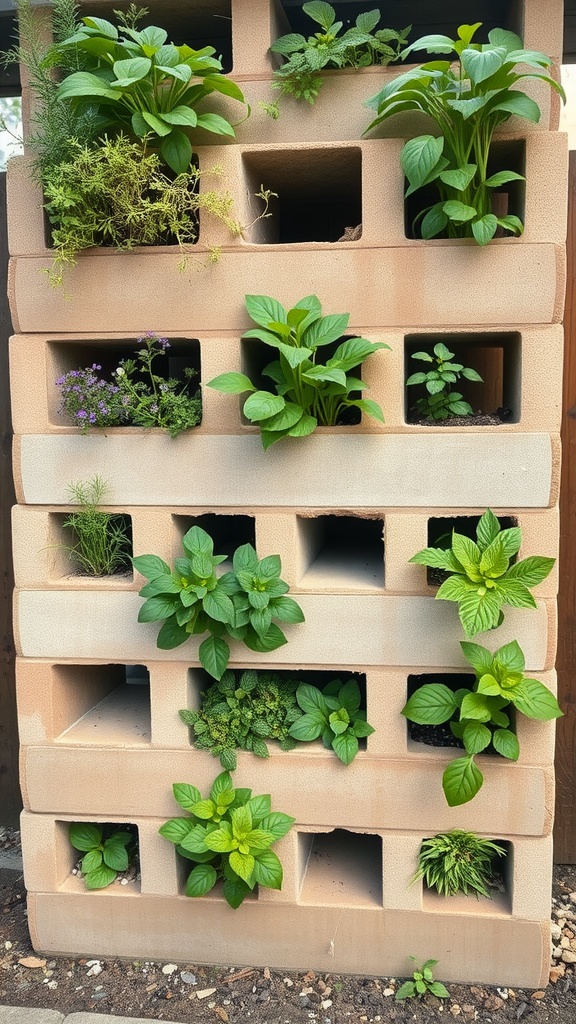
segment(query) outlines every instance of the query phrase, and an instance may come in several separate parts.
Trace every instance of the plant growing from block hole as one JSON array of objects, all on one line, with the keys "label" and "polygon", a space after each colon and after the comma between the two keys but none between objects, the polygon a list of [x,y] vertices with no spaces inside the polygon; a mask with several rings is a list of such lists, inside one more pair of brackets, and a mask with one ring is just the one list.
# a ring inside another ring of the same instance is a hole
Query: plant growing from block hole
[{"label": "plant growing from block hole", "polygon": [[416,400],[415,408],[423,417],[436,421],[443,420],[453,416],[467,416],[473,414],[473,409],[463,398],[462,394],[451,390],[451,385],[458,382],[461,377],[473,382],[482,382],[480,375],[474,370],[452,361],[454,354],[441,342],[434,346],[433,355],[423,351],[413,353],[411,358],[428,364],[433,364],[433,368],[426,372],[422,371],[410,375],[406,382],[406,386],[424,385],[429,395]]},{"label": "plant growing from block hole", "polygon": [[531,556],[511,565],[511,560],[520,549],[522,534],[519,526],[502,530],[496,517],[489,508],[481,517],[476,532],[476,542],[453,530],[451,548],[426,548],[414,555],[409,561],[430,567],[441,569],[451,573],[434,596],[438,599],[457,602],[460,620],[467,637],[498,627],[504,619],[502,605],[520,608],[535,608],[537,604],[529,589],[540,583],[549,575],[555,560],[547,557]]},{"label": "plant growing from block hole", "polygon": [[280,860],[270,847],[288,832],[296,819],[283,813],[272,811],[270,795],[253,796],[250,788],[233,788],[231,775],[226,771],[218,775],[211,788],[209,799],[202,799],[200,791],[196,787],[186,784],[174,784],[173,791],[176,801],[190,816],[170,819],[159,828],[160,834],[175,845],[179,854],[195,864],[188,877],[185,892],[189,897],[202,897],[212,890],[218,881],[223,881],[223,895],[233,909],[237,909],[257,884],[272,889],[282,889],[283,871]]},{"label": "plant growing from block hole", "polygon": [[412,881],[423,879],[428,889],[436,889],[440,895],[451,896],[461,892],[467,896],[471,890],[477,897],[482,896],[490,899],[489,885],[496,880],[494,865],[497,857],[505,856],[505,850],[501,845],[470,832],[454,829],[446,833],[441,833],[423,840],[418,857],[418,867]]},{"label": "plant growing from block hole", "polygon": [[366,103],[378,113],[367,130],[371,130],[396,113],[413,110],[423,112],[436,123],[438,137],[428,134],[409,140],[402,149],[401,164],[408,183],[406,197],[431,184],[439,199],[418,213],[413,226],[425,240],[436,237],[473,238],[480,245],[488,244],[499,228],[516,236],[523,232],[523,224],[516,215],[497,216],[492,210],[492,192],[515,181],[524,180],[522,175],[512,170],[500,170],[493,174],[487,173],[494,132],[513,115],[534,122],[539,122],[541,112],[537,103],[515,87],[520,81],[533,78],[541,80],[565,98],[564,90],[547,72],[553,62],[546,54],[524,49],[522,39],[512,32],[497,28],[489,31],[487,45],[472,42],[481,23],[460,26],[455,40],[443,35],[427,35],[405,48],[400,56],[404,59],[414,52],[424,50],[430,54],[450,54],[450,60],[434,59],[397,77]]},{"label": "plant growing from block hole", "polygon": [[92,577],[109,576],[129,568],[130,560],[130,535],[125,516],[104,511],[98,507],[106,495],[108,485],[97,473],[93,478],[67,485],[72,500],[80,507],[67,515],[62,525],[73,530],[76,541],[72,546],[63,545],[70,559],[82,574]]},{"label": "plant growing from block hole", "polygon": [[230,649],[225,636],[241,641],[251,650],[263,653],[275,650],[288,641],[273,619],[293,624],[303,622],[304,616],[300,607],[293,599],[285,596],[290,587],[280,578],[281,562],[279,555],[270,555],[260,561],[252,545],[246,544],[237,548],[233,556],[233,570],[218,576],[215,570],[226,559],[227,555],[214,555],[213,539],[202,529],[194,525],[183,537],[184,556],[176,560],[174,571],[157,555],[141,555],[132,559],[134,567],[150,581],[139,592],[146,600],[138,615],[138,622],[155,622],[165,620],[157,637],[157,646],[164,650],[177,648],[193,635],[210,634],[199,646],[199,660],[207,672],[217,680],[221,679],[228,665]]},{"label": "plant growing from block hole", "polygon": [[444,769],[442,785],[449,806],[456,806],[472,800],[483,784],[483,776],[474,759],[476,755],[491,748],[503,757],[516,761],[520,752],[517,736],[511,728],[511,721],[508,712],[511,706],[529,718],[541,721],[552,720],[562,715],[556,699],[546,686],[538,680],[524,676],[525,657],[517,641],[513,641],[492,652],[477,644],[462,640],[461,645],[464,656],[475,671],[476,679],[472,690],[463,687],[455,692],[444,684],[428,684],[415,691],[402,710],[402,714],[411,721],[424,725],[439,725],[449,721],[452,733],[464,744],[465,756],[455,759]]},{"label": "plant growing from block hole", "polygon": [[335,678],[322,689],[306,684],[301,684],[296,691],[296,699],[303,713],[290,727],[289,735],[299,741],[308,742],[321,738],[325,747],[334,751],[339,759],[346,765],[350,764],[358,752],[359,746],[358,740],[374,733],[374,728],[367,723],[366,712],[360,709],[361,699],[359,686],[355,679],[350,679],[343,684],[341,680]]},{"label": "plant growing from block hole", "polygon": [[351,373],[367,358],[379,349],[389,349],[388,345],[357,337],[346,338],[325,362],[319,362],[320,349],[337,341],[346,329],[349,321],[349,314],[322,315],[322,307],[316,295],[306,296],[288,311],[275,299],[261,295],[245,295],[247,311],[258,327],[245,333],[242,337],[257,339],[276,350],[277,358],[263,369],[263,374],[273,381],[275,391],[260,390],[244,373],[230,372],[215,377],[208,385],[223,393],[234,394],[250,393],[244,404],[243,411],[246,418],[260,427],[264,449],[285,437],[302,437],[310,435],[317,426],[336,426],[346,410],[356,408],[383,423],[384,417],[380,406],[373,400],[353,397],[353,393],[363,391],[367,385]]},{"label": "plant growing from block hole", "polygon": [[126,870],[136,854],[133,831],[113,830],[108,826],[83,822],[71,824],[69,828],[69,839],[75,849],[84,853],[81,864],[81,869],[87,889],[98,889],[106,887],[115,881],[118,873]]}]

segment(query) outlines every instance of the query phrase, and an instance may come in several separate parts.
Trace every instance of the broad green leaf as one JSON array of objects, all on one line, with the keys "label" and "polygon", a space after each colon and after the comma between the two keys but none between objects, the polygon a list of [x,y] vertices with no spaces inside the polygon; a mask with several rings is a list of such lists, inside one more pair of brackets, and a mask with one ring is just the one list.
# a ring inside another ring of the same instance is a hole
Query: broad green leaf
[{"label": "broad green leaf", "polygon": [[178,106],[167,112],[164,112],[160,115],[162,119],[170,125],[177,125],[189,127],[196,127],[197,119],[197,115],[195,111],[189,107],[182,106]]},{"label": "broad green leaf", "polygon": [[449,200],[443,204],[443,210],[450,220],[459,223],[463,223],[469,221],[478,214],[475,207],[468,206],[457,200]]},{"label": "broad green leaf", "polygon": [[536,679],[524,678],[514,689],[511,696],[514,704],[520,712],[532,719],[546,721],[562,716],[562,712],[555,697],[546,686]]},{"label": "broad green leaf", "polygon": [[481,579],[481,574],[479,570],[479,566],[481,555],[480,551],[475,542],[465,536],[454,532],[452,538],[452,551],[455,557],[462,566],[470,579],[474,582],[479,582]]},{"label": "broad green leaf", "polygon": [[250,811],[254,825],[260,825],[263,818],[270,814],[271,808],[271,800],[270,795],[260,795],[251,798],[246,805]]},{"label": "broad green leaf", "polygon": [[525,660],[523,652],[516,640],[514,640],[496,650],[493,656],[494,662],[496,662],[508,672],[515,673],[523,673],[525,666]]},{"label": "broad green leaf", "polygon": [[154,555],[141,555],[133,558],[132,563],[139,573],[152,580],[159,576],[166,576],[170,577],[171,571],[170,566],[160,558]]},{"label": "broad green leaf", "polygon": [[117,873],[116,871],[104,864],[99,867],[85,876],[85,883],[87,888],[91,890],[100,889],[108,886],[115,880]]},{"label": "broad green leaf", "polygon": [[237,839],[244,838],[252,829],[253,822],[250,810],[247,804],[234,809],[231,813],[231,824],[233,836]]},{"label": "broad green leaf", "polygon": [[510,567],[506,577],[508,580],[513,579],[517,579],[527,587],[531,587],[536,585],[543,581],[550,573],[555,563],[555,559],[539,556],[532,556],[518,562],[514,565]]},{"label": "broad green leaf", "polygon": [[254,573],[258,571],[258,560],[256,552],[254,548],[251,544],[246,544],[238,547],[235,551],[233,557],[233,566],[235,573],[243,571],[248,571]]},{"label": "broad green leaf", "polygon": [[266,850],[255,857],[254,869],[254,877],[256,882],[268,888],[277,889],[281,889],[283,877],[283,870],[279,859],[273,851]]},{"label": "broad green leaf", "polygon": [[443,684],[432,683],[420,687],[409,699],[401,713],[410,720],[420,724],[426,724],[437,725],[448,721],[457,710],[458,706],[454,692],[448,687]]},{"label": "broad green leaf", "polygon": [[168,618],[175,613],[176,609],[179,605],[178,597],[169,595],[161,595],[149,598],[140,608],[138,616],[138,622],[153,622]]},{"label": "broad green leaf", "polygon": [[234,790],[232,783],[232,777],[228,771],[223,771],[217,776],[212,785],[210,792],[211,799],[219,803],[224,799],[224,802],[233,803],[229,799],[229,794],[236,794],[236,798],[241,794],[247,796],[245,800],[238,800],[238,806],[250,799],[251,794],[251,790]]},{"label": "broad green leaf", "polygon": [[343,334],[347,327],[350,318],[348,314],[332,314],[317,319],[305,330],[302,341],[306,347],[311,349],[331,343],[339,339]]},{"label": "broad green leaf", "polygon": [[192,158],[192,147],[189,139],[187,135],[179,129],[175,128],[166,137],[162,138],[159,149],[162,157],[167,164],[175,174],[183,174],[187,172],[190,166]]},{"label": "broad green leaf", "polygon": [[259,827],[272,834],[275,840],[279,839],[286,835],[294,823],[296,819],[281,812],[272,812],[261,820]]},{"label": "broad green leaf", "polygon": [[290,726],[289,735],[301,742],[310,742],[316,740],[321,734],[325,726],[325,720],[319,712],[314,715],[310,713],[305,714]]},{"label": "broad green leaf", "polygon": [[288,436],[293,437],[299,437],[308,436],[315,430],[318,425],[316,417],[305,413],[301,418],[288,432]]},{"label": "broad green leaf", "polygon": [[486,245],[494,236],[497,226],[497,218],[492,214],[487,214],[472,223],[472,231],[476,240],[479,245]]},{"label": "broad green leaf", "polygon": [[436,204],[427,212],[422,221],[421,226],[421,234],[423,239],[427,240],[435,237],[441,233],[446,227],[448,223],[448,218],[444,210],[444,203],[442,202]]},{"label": "broad green leaf", "polygon": [[262,653],[268,653],[286,644],[287,642],[286,638],[280,629],[273,623],[272,623],[266,635],[260,636],[254,632],[248,633],[244,639],[244,643],[250,649]]},{"label": "broad green leaf", "polygon": [[271,45],[270,50],[276,53],[280,53],[288,57],[295,52],[303,49],[306,45],[306,39],[303,35],[296,33],[290,33],[284,35],[278,39]]},{"label": "broad green leaf", "polygon": [[441,181],[453,188],[459,191],[464,191],[469,185],[477,171],[477,164],[467,164],[454,170],[449,170],[441,172],[439,176]]},{"label": "broad green leaf", "polygon": [[491,713],[487,699],[483,694],[472,692],[465,695],[461,705],[461,720],[466,719],[470,719],[480,722],[488,722],[491,718]]},{"label": "broad green leaf", "polygon": [[493,656],[489,650],[477,644],[466,641],[461,641],[460,645],[466,659],[475,670],[478,675],[483,675],[491,671]]},{"label": "broad green leaf", "polygon": [[244,837],[243,842],[248,845],[250,852],[255,856],[268,849],[274,841],[274,836],[265,830],[258,828],[254,828],[247,833]]},{"label": "broad green leaf", "polygon": [[69,839],[73,847],[78,850],[84,852],[92,850],[100,845],[102,837],[102,826],[84,822],[80,822],[71,824],[69,830]]},{"label": "broad green leaf", "polygon": [[499,696],[502,692],[500,684],[495,677],[488,672],[487,672],[478,678],[477,690],[478,694],[483,694],[487,696]]},{"label": "broad green leaf", "polygon": [[271,322],[287,323],[287,313],[283,306],[276,300],[268,296],[260,295],[245,295],[245,302],[246,308],[252,320],[263,327],[268,328]]},{"label": "broad green leaf", "polygon": [[240,102],[244,102],[244,95],[237,84],[221,75],[210,75],[204,77],[203,86],[211,91],[216,91],[231,98],[238,100]]},{"label": "broad green leaf", "polygon": [[518,760],[520,751],[517,736],[509,730],[505,729],[498,729],[493,732],[492,740],[494,748],[500,755],[514,761]]},{"label": "broad green leaf", "polygon": [[217,621],[225,623],[233,623],[235,616],[234,606],[229,596],[222,592],[217,588],[210,592],[203,598],[202,605],[206,614]]},{"label": "broad green leaf", "polygon": [[177,802],[184,810],[191,811],[193,806],[201,800],[201,794],[197,788],[188,784],[181,783],[173,784],[173,795]]},{"label": "broad green leaf", "polygon": [[344,685],[338,693],[338,699],[341,705],[348,712],[349,716],[353,716],[360,708],[361,702],[360,690],[356,679],[350,679]]},{"label": "broad green leaf", "polygon": [[296,693],[296,699],[303,712],[308,714],[319,711],[323,715],[327,714],[327,708],[326,701],[324,696],[319,688],[310,684],[303,683],[298,686]]},{"label": "broad green leaf", "polygon": [[305,381],[314,385],[318,382],[333,382],[339,384],[342,388],[346,388],[346,376],[343,370],[318,365],[311,368],[303,373],[302,377]]},{"label": "broad green leaf", "polygon": [[231,124],[222,116],[212,113],[198,114],[197,121],[197,127],[202,128],[214,134],[235,137],[235,131]]},{"label": "broad green leaf", "polygon": [[480,587],[478,591],[470,590],[460,598],[458,612],[466,637],[472,637],[479,632],[484,632],[498,625],[501,605],[501,601],[494,591],[479,592],[485,589]]},{"label": "broad green leaf", "polygon": [[116,871],[125,871],[128,867],[129,860],[126,848],[122,845],[109,840],[104,844],[103,859],[105,864],[110,868]]},{"label": "broad green leaf", "polygon": [[112,89],[107,81],[89,72],[80,71],[66,77],[58,86],[57,95],[59,100],[66,100],[78,97],[85,97],[105,99],[109,101],[118,102],[121,98],[119,91]]},{"label": "broad green leaf", "polygon": [[215,868],[210,864],[198,864],[190,873],[186,882],[185,893],[187,897],[201,897],[206,895],[215,885],[218,877]]},{"label": "broad green leaf", "polygon": [[479,754],[490,745],[492,738],[492,734],[490,730],[487,726],[476,721],[467,721],[463,731],[463,740],[466,751],[469,755]]},{"label": "broad green leaf", "polygon": [[250,854],[245,854],[239,853],[236,849],[229,854],[229,862],[230,866],[244,881],[248,883],[254,870],[255,858]]},{"label": "broad green leaf", "polygon": [[273,616],[281,621],[291,623],[300,623],[305,621],[304,613],[295,600],[289,597],[280,597],[271,599],[269,607],[271,608]]},{"label": "broad green leaf", "polygon": [[223,893],[226,900],[232,909],[236,909],[241,905],[243,901],[250,892],[250,887],[241,879],[236,877],[234,878],[225,878],[223,889]]},{"label": "broad green leaf", "polygon": [[502,602],[514,607],[525,608],[536,608],[536,602],[529,589],[517,579],[509,579],[505,577],[497,581],[497,591]]},{"label": "broad green leaf", "polygon": [[414,981],[406,981],[397,989],[395,997],[395,1001],[402,1001],[405,999],[413,998],[416,994],[416,987]]},{"label": "broad green leaf", "polygon": [[262,420],[266,420],[283,410],[286,404],[285,399],[278,395],[274,395],[268,392],[262,391],[257,391],[250,395],[244,404],[243,411],[245,416],[252,421],[257,422]]},{"label": "broad green leaf", "polygon": [[156,643],[158,648],[162,650],[168,650],[173,649],[186,642],[189,638],[189,634],[185,628],[179,625],[176,619],[172,618],[164,622],[158,634]]},{"label": "broad green leaf", "polygon": [[[488,509],[481,517],[478,524],[476,533],[478,545],[483,552],[500,533],[500,525],[497,518],[490,509]],[[511,553],[507,550],[506,553],[510,556]]]},{"label": "broad green leaf", "polygon": [[488,50],[479,51],[471,48],[464,49],[461,54],[461,60],[463,68],[473,84],[477,85],[489,78],[501,68],[507,56],[507,51],[505,47],[494,47]]},{"label": "broad green leaf", "polygon": [[524,176],[516,172],[510,171],[500,171],[485,179],[484,185],[493,188],[497,188],[511,181],[518,180],[525,180]]},{"label": "broad green leaf", "polygon": [[120,60],[113,62],[113,70],[117,80],[125,80],[128,82],[136,82],[146,77],[151,70],[152,64],[150,59],[143,57],[135,57],[128,59]]},{"label": "broad green leaf", "polygon": [[375,729],[362,719],[359,718],[354,721],[352,728],[353,734],[358,738],[365,738],[374,733]]},{"label": "broad green leaf", "polygon": [[524,230],[524,226],[521,220],[517,217],[513,215],[510,215],[498,218],[498,225],[506,230],[510,231],[518,236],[523,234]]},{"label": "broad green leaf", "polygon": [[334,35],[337,33],[334,24],[336,15],[333,7],[328,3],[323,0],[310,0],[310,2],[303,4],[302,10],[311,18],[321,25],[325,32],[329,32],[331,28]]},{"label": "broad green leaf", "polygon": [[188,555],[192,558],[212,558],[214,547],[212,539],[208,533],[200,527],[194,526],[187,531],[182,540],[183,546]]},{"label": "broad green leaf", "polygon": [[406,60],[406,57],[412,52],[421,50],[425,50],[430,53],[450,53],[454,51],[455,42],[446,35],[434,34],[430,34],[419,38],[403,50],[400,56],[402,60]]},{"label": "broad green leaf", "polygon": [[210,636],[201,643],[199,649],[199,659],[202,665],[208,673],[216,679],[219,680],[227,667],[230,655],[230,651],[228,645],[221,637]]},{"label": "broad green leaf", "polygon": [[420,551],[409,559],[409,562],[425,565],[429,567],[438,568],[454,572],[463,572],[462,567],[450,550],[440,548],[430,547]]},{"label": "broad green leaf", "polygon": [[251,625],[259,636],[266,636],[267,633],[272,621],[272,610],[268,607],[259,609],[257,608],[252,610],[249,615],[249,620]]},{"label": "broad green leaf", "polygon": [[173,818],[163,824],[159,829],[159,833],[166,839],[175,844],[181,844],[190,831],[193,823],[191,819],[187,818]]},{"label": "broad green leaf", "polygon": [[432,981],[428,987],[429,991],[435,996],[442,999],[445,998],[450,998],[450,993],[442,983],[438,981]]},{"label": "broad green leaf", "polygon": [[[81,862],[81,870],[84,875],[88,874],[89,872],[97,870],[103,864],[103,856],[101,850],[93,849],[86,853]],[[114,865],[108,865],[112,867]]]},{"label": "broad green leaf", "polygon": [[482,575],[490,579],[497,579],[505,573],[509,564],[509,559],[504,548],[504,545],[501,533],[483,552],[480,559],[479,568]]},{"label": "broad green leaf", "polygon": [[540,121],[541,112],[537,103],[525,94],[519,91],[510,90],[506,96],[496,104],[490,107],[491,114],[495,111],[500,111],[526,119],[536,123]]},{"label": "broad green leaf", "polygon": [[118,40],[118,32],[115,26],[107,20],[91,16],[82,18],[82,20],[89,29],[95,30],[100,34],[106,37],[114,40]]},{"label": "broad green leaf", "polygon": [[350,764],[358,752],[359,747],[357,738],[349,729],[345,732],[335,736],[332,742],[332,748],[340,760],[346,765]]},{"label": "broad green leaf", "polygon": [[303,413],[303,409],[294,403],[290,402],[286,402],[282,410],[270,418],[261,422],[262,429],[274,431],[291,429],[302,417]]},{"label": "broad green leaf", "polygon": [[193,806],[192,811],[195,817],[201,818],[203,820],[208,820],[212,819],[216,812],[216,806],[215,801],[211,799],[201,800]]},{"label": "broad green leaf", "polygon": [[478,590],[478,584],[471,581],[466,577],[459,576],[451,576],[442,583],[435,596],[436,600],[447,600],[460,602],[470,594],[477,594]]},{"label": "broad green leaf", "polygon": [[350,719],[345,709],[341,709],[333,712],[329,715],[329,723],[330,727],[335,734],[336,735],[342,735],[349,727],[350,723]]},{"label": "broad green leaf", "polygon": [[383,412],[378,403],[370,399],[359,399],[355,400],[350,400],[346,401],[345,405],[359,408],[364,413],[373,417],[382,423],[385,422]]},{"label": "broad green leaf", "polygon": [[459,806],[473,799],[483,784],[483,775],[474,763],[473,756],[466,756],[452,761],[446,768],[443,774],[442,784],[447,803],[451,806]]},{"label": "broad green leaf", "polygon": [[402,169],[411,186],[416,189],[421,186],[438,163],[442,154],[444,146],[444,139],[427,135],[418,137],[407,142],[403,148],[401,158]]}]

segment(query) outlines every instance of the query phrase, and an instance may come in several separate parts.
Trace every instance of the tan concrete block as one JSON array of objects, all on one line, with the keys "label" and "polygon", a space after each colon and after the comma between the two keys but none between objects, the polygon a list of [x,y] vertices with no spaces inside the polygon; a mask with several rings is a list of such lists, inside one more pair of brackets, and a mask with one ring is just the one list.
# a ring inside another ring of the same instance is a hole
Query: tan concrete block
[{"label": "tan concrete block", "polygon": [[[65,733],[117,688],[121,682],[120,666],[104,665],[100,666],[80,664],[74,666],[58,665],[45,661],[33,662],[17,658],[17,689],[20,741],[23,745],[56,740],[61,738],[66,742]],[[125,743],[129,738],[124,734]]]},{"label": "tan concrete block", "polygon": [[190,748],[188,730],[179,717],[178,710],[197,706],[193,703],[194,689],[194,673],[198,674],[199,669],[188,668],[186,664],[161,662],[150,666],[150,688],[152,745],[164,748]]},{"label": "tan concrete block", "polygon": [[[420,508],[544,508],[556,504],[559,473],[559,437],[542,433],[470,433],[466,427],[457,431],[415,434],[359,434],[334,428],[319,428],[309,439],[287,439],[265,452],[258,434],[208,436],[193,432],[171,439],[167,434],[139,433],[83,436],[79,434],[24,435],[16,440],[14,459],[18,501],[26,505],[66,504],[68,482],[86,477],[86,465],[109,482],[108,501],[113,505],[229,507],[264,507],[325,509],[342,508],[345,488],[347,509]],[[140,471],[145,443],[147,474]]]},{"label": "tan concrete block", "polygon": [[[445,982],[472,982],[534,988],[546,984],[549,968],[549,924],[471,915],[429,915],[399,911],[343,908],[338,906],[282,907],[282,926],[278,928],[278,908],[273,902],[246,901],[238,914],[232,914],[223,900],[206,898],[191,907],[185,897],[172,899],[142,895],[132,899],[118,899],[106,890],[98,894],[30,894],[29,919],[33,945],[38,951],[78,956],[89,950],[93,955],[201,963],[226,963],[240,966],[266,962],[274,969],[313,969],[326,972],[369,974],[402,977],[407,973],[406,949],[418,948],[420,956],[439,958],[442,968],[440,976]],[[190,928],[191,912],[196,926]]]},{"label": "tan concrete block", "polygon": [[[432,667],[464,664],[458,645],[461,629],[454,604],[429,598],[364,595],[325,595],[301,594],[297,596],[307,621],[284,627],[289,645],[271,653],[258,655],[250,652],[238,641],[230,641],[230,666],[246,667],[247,659],[257,667],[342,666],[386,666],[420,664]],[[128,665],[160,661],[198,663],[199,640],[193,637],[178,649],[160,652],[156,645],[159,624],[136,621],[143,600],[134,592],[53,591],[17,591],[15,599],[15,635],[19,655],[29,658],[108,660],[112,657]],[[554,602],[540,602],[536,610],[509,609],[498,635],[499,645],[516,638],[525,652],[527,668],[532,672],[548,668],[548,648],[556,627]]]},{"label": "tan concrete block", "polygon": [[[23,810],[20,821],[25,886],[31,892],[54,892],[59,890],[69,876],[78,858],[78,853],[71,845],[68,839],[68,823],[61,820],[57,821],[52,815],[33,815]],[[75,820],[69,817],[68,821]]]},{"label": "tan concrete block", "polygon": [[421,840],[420,836],[414,835],[388,834],[385,839],[384,848],[383,881],[383,899],[386,910],[393,911],[397,910],[417,912],[422,910],[422,887],[420,882],[413,882],[413,876],[416,869]]},{"label": "tan concrete block", "polygon": [[515,838],[513,842],[512,867],[512,912],[515,917],[535,921],[544,921],[547,917],[552,886],[553,850],[552,835],[535,840]]}]

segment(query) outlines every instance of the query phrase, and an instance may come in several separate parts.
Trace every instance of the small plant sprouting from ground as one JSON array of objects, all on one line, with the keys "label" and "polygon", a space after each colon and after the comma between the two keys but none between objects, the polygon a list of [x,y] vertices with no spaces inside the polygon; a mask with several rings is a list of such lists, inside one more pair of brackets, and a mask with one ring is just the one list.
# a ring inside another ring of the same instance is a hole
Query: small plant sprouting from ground
[{"label": "small plant sprouting from ground", "polygon": [[136,854],[136,844],[132,831],[114,830],[114,826],[106,826],[90,823],[81,822],[69,824],[69,839],[74,849],[84,853],[81,863],[81,869],[87,889],[103,889],[114,882],[119,872],[126,871]]},{"label": "small plant sprouting from ground", "polygon": [[473,414],[473,409],[463,398],[461,393],[451,390],[451,385],[457,383],[461,376],[470,381],[483,383],[483,379],[474,369],[466,368],[462,364],[452,362],[454,354],[442,343],[434,345],[433,356],[424,351],[414,352],[410,358],[430,364],[434,367],[426,372],[421,371],[413,374],[406,381],[406,386],[424,385],[429,394],[416,400],[415,408],[419,414],[425,418],[437,421],[456,416],[468,416]]},{"label": "small plant sprouting from ground", "polygon": [[498,858],[506,855],[505,848],[492,841],[481,837],[472,832],[454,829],[446,833],[441,833],[423,840],[418,857],[418,867],[413,880],[423,879],[428,889],[436,889],[440,895],[451,896],[461,892],[467,896],[470,891],[490,899],[489,884],[495,880],[494,861]]},{"label": "small plant sprouting from ground", "polygon": [[63,523],[63,528],[71,528],[74,532],[76,543],[65,548],[71,561],[75,564],[81,574],[93,577],[109,576],[130,569],[130,536],[125,516],[102,511],[98,506],[102,503],[107,491],[107,483],[96,474],[93,478],[67,485],[72,500],[78,504],[79,508],[68,514]]},{"label": "small plant sprouting from ground", "polygon": [[433,969],[438,960],[430,959],[422,963],[414,955],[409,957],[417,966],[412,975],[412,980],[407,981],[396,991],[395,1001],[402,1001],[406,999],[416,997],[421,998],[429,992],[441,999],[450,997],[449,992],[442,983],[434,980]]}]

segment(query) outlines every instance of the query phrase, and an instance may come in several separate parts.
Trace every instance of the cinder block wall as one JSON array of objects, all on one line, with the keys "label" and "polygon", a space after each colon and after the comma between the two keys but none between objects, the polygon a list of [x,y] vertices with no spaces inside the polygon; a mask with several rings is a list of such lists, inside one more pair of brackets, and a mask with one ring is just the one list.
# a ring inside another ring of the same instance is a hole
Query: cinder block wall
[{"label": "cinder block wall", "polygon": [[[10,301],[16,333],[10,342],[17,506],[14,510],[15,610],[23,798],[22,834],[32,938],[38,950],[403,975],[408,953],[439,959],[444,979],[535,987],[548,979],[554,725],[519,720],[520,762],[479,756],[486,783],[472,804],[450,809],[439,784],[449,752],[412,741],[401,713],[412,675],[464,671],[455,606],[435,602],[423,568],[406,561],[427,542],[429,520],[480,515],[486,507],[517,520],[523,531],[522,555],[557,555],[566,178],[566,141],[558,132],[558,98],[533,81],[527,89],[543,108],[540,124],[510,121],[501,139],[526,165],[525,235],[495,241],[483,250],[468,242],[406,239],[399,153],[405,137],[420,130],[417,120],[392,119],[381,137],[360,138],[371,117],[362,105],[397,69],[330,72],[314,108],[284,99],[280,120],[272,121],[257,105],[274,99],[269,44],[289,26],[281,0],[224,0],[196,4],[150,1],[150,22],[164,25],[176,42],[205,40],[216,13],[225,65],[244,90],[253,112],[233,141],[198,136],[200,168],[222,165],[242,222],[251,221],[254,189],[263,185],[297,202],[310,189],[337,189],[334,200],[361,208],[362,237],[352,241],[279,243],[273,217],[233,240],[205,221],[185,273],[177,272],[178,253],[170,246],[121,254],[97,248],[81,254],[64,290],[52,290],[40,271],[51,263],[40,189],[30,176],[30,157],[14,158],[9,169]],[[233,644],[231,666],[359,673],[374,733],[348,769],[316,744],[261,760],[240,753],[235,781],[272,795],[273,806],[295,816],[296,825],[277,847],[286,871],[282,892],[263,891],[233,912],[218,895],[189,901],[174,849],[156,831],[175,810],[170,784],[185,780],[206,789],[220,768],[216,759],[192,747],[177,710],[197,706],[206,678],[198,663],[196,641],[168,653],[155,647],[156,627],[137,624],[139,575],[92,581],[73,575],[60,547],[70,483],[96,473],[108,480],[107,508],[131,517],[133,552],[176,557],[184,530],[205,515],[227,516],[227,528],[247,530],[261,554],[280,553],[285,577],[306,613],[306,624],[288,629],[289,645],[269,655],[255,655]],[[242,420],[239,401],[204,388],[202,426],[173,441],[159,430],[118,429],[82,436],[59,416],[55,378],[153,330],[198,350],[202,381],[245,365],[241,333],[251,325],[242,303],[245,292],[271,293],[287,306],[314,290],[328,312],[350,312],[350,332],[388,343],[365,367],[370,393],[383,406],[387,422],[318,430],[313,437],[263,451],[257,430]],[[414,345],[441,339],[481,362],[497,350],[501,375],[483,386],[482,401],[511,408],[510,418],[499,427],[425,427],[407,422],[406,365]],[[492,901],[442,900],[411,882],[421,839],[451,827],[471,829],[508,845],[506,890]],[[75,856],[67,840],[68,821],[132,822],[138,830],[142,880],[89,894],[71,873]],[[517,638],[527,654],[527,669],[555,691],[556,573],[536,589],[537,611],[508,611],[497,644]],[[562,0],[524,0],[510,7],[505,26],[523,34],[526,46],[561,60]],[[329,542],[330,518],[349,517],[350,546],[337,552]],[[114,0],[97,0],[84,11],[105,16]],[[209,245],[222,245],[221,263],[206,267]],[[126,681],[129,665],[139,665],[140,686]],[[34,110],[34,98],[24,83],[25,111]]]}]

